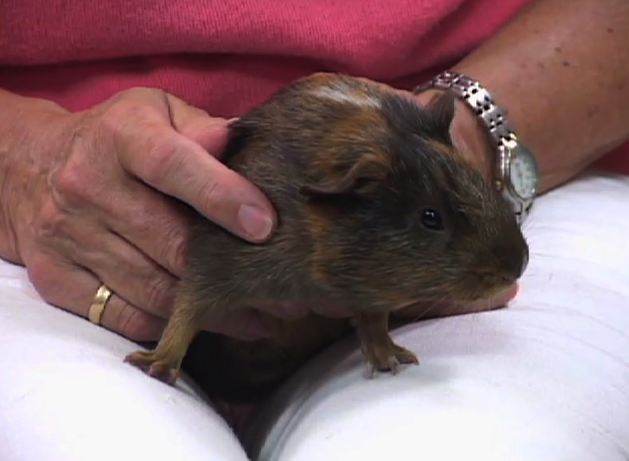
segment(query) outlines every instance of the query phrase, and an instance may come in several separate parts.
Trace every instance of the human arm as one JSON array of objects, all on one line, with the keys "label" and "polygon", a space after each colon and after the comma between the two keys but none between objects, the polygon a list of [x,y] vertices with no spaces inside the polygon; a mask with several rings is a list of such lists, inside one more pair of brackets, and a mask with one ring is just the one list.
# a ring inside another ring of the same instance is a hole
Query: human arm
[{"label": "human arm", "polygon": [[[507,112],[507,117],[520,141],[532,151],[537,160],[541,175],[539,192],[543,193],[560,185],[585,169],[603,155],[629,138],[629,6],[625,0],[537,0],[529,4],[508,24],[454,66],[452,70],[465,74],[478,81],[491,93],[496,103]],[[486,173],[490,167],[490,150],[484,129],[464,103],[459,102],[455,121],[455,141],[473,156],[479,157]],[[426,101],[435,91],[431,90],[419,95],[420,100]]]}]

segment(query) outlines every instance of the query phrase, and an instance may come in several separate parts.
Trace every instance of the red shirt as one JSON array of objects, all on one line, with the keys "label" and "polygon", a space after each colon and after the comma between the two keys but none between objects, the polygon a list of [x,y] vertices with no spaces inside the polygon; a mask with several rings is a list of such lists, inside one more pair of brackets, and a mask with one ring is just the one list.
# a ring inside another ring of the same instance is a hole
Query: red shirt
[{"label": "red shirt", "polygon": [[[288,82],[316,71],[338,71],[366,77],[408,89],[453,64],[491,35],[530,0],[403,0],[389,2],[378,0],[232,0],[228,2],[209,0],[100,0],[96,2],[64,0],[0,0],[0,87],[16,93],[51,99],[71,110],[83,109],[98,103],[119,91],[132,86],[159,87],[217,116],[228,117],[240,115],[252,105],[259,103]],[[629,148],[629,143],[603,161],[608,168],[629,173]]]}]

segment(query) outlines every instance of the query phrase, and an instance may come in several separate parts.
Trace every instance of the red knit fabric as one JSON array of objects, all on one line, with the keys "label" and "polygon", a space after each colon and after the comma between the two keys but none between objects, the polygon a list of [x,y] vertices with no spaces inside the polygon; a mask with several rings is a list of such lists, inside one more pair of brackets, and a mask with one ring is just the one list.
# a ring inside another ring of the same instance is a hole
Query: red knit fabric
[{"label": "red knit fabric", "polygon": [[[18,93],[51,99],[72,110],[82,109],[98,103],[119,91],[132,86],[160,87],[217,116],[230,117],[238,115],[293,79],[318,71],[339,71],[363,76],[404,88],[410,88],[455,62],[489,36],[530,0],[399,0],[392,2],[377,0],[230,0],[100,0],[96,2],[72,0],[0,0],[0,87]],[[629,144],[604,160],[607,167],[629,173]]]}]

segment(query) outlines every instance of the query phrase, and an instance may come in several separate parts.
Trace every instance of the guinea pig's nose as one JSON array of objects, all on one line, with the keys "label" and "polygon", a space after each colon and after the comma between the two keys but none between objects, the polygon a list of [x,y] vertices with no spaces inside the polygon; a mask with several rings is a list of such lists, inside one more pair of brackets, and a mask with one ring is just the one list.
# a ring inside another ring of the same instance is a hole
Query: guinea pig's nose
[{"label": "guinea pig's nose", "polygon": [[522,260],[522,266],[519,273],[519,276],[523,275],[527,268],[529,263],[529,249],[528,245],[524,245],[524,254]]},{"label": "guinea pig's nose", "polygon": [[[526,244],[522,246],[511,249],[513,256],[514,254],[512,267],[510,269],[510,275],[512,275],[514,279],[518,279],[522,276],[526,269],[528,265],[529,259],[529,253],[528,246]],[[515,257],[515,255],[519,255],[519,257]]]},{"label": "guinea pig's nose", "polygon": [[496,254],[500,262],[501,271],[503,271],[504,276],[514,281],[520,278],[528,266],[529,258],[529,252],[528,247],[525,243],[524,245],[510,245],[499,248]]},{"label": "guinea pig's nose", "polygon": [[524,245],[524,249],[522,252],[522,258],[521,260],[522,262],[516,273],[516,279],[520,278],[528,266],[529,264],[529,249],[528,245]]}]

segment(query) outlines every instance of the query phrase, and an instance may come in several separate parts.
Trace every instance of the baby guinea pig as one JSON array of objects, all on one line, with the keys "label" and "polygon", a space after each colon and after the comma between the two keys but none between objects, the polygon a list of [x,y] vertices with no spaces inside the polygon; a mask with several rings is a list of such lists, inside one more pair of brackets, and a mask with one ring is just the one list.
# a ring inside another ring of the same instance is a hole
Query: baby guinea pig
[{"label": "baby guinea pig", "polygon": [[[229,308],[297,302],[342,304],[349,308],[365,360],[374,370],[395,372],[400,364],[419,363],[414,353],[395,344],[389,336],[388,318],[391,311],[421,301],[470,301],[491,296],[519,279],[528,262],[528,246],[506,200],[454,149],[449,132],[454,113],[454,98],[449,92],[435,98],[425,107],[376,83],[337,74],[316,74],[290,84],[233,124],[224,159],[227,165],[259,187],[273,203],[280,217],[276,233],[267,244],[249,244],[199,216],[187,249],[187,267],[178,288],[173,312],[156,349],[131,353],[126,360],[167,383],[175,381],[183,358],[204,320]],[[249,342],[223,337],[207,350],[207,363],[217,380],[250,380],[251,387],[287,374],[285,370],[302,362],[304,357],[342,334],[348,320],[328,319],[312,314],[298,321],[275,319],[277,334],[266,340]],[[266,377],[247,377],[247,368],[256,369]],[[259,359],[276,365],[267,367],[252,362]]]}]

